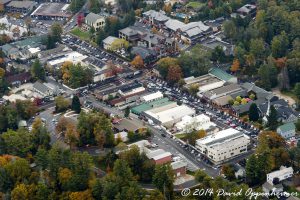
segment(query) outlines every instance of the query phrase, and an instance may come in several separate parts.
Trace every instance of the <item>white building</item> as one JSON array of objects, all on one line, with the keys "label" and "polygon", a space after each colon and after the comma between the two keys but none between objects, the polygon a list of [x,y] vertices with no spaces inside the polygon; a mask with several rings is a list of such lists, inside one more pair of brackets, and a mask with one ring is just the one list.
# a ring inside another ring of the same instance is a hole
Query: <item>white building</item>
[{"label": "white building", "polygon": [[203,114],[201,114],[194,117],[190,116],[184,116],[181,121],[175,124],[177,131],[182,132],[189,133],[193,131],[194,130],[198,131],[200,130],[204,130],[208,133],[209,132],[213,129],[215,129],[216,125],[215,123],[211,122],[209,117]]},{"label": "white building", "polygon": [[119,38],[113,36],[109,36],[103,40],[103,48],[106,50],[111,50],[113,42],[119,39]]},{"label": "white building", "polygon": [[195,114],[195,110],[185,105],[177,106],[179,105],[167,105],[161,107],[149,110],[145,112],[144,111],[144,115],[152,120],[156,123],[167,127],[168,128],[172,127],[175,123],[179,122],[185,116],[191,116]]},{"label": "white building", "polygon": [[66,53],[64,56],[60,56],[56,58],[54,58],[47,62],[47,65],[50,67],[60,67],[64,62],[68,61],[73,63],[74,64],[83,64],[83,60],[87,58],[89,56],[83,55],[81,53],[74,51]]},{"label": "white building", "polygon": [[157,100],[163,98],[163,96],[162,92],[158,91],[159,92],[152,93],[141,97],[141,101],[145,102],[149,102]]},{"label": "white building", "polygon": [[97,31],[98,31],[105,26],[105,17],[94,13],[89,13],[85,18],[85,24],[89,25],[89,26],[94,28],[96,32]]},{"label": "white building", "polygon": [[280,182],[281,181],[285,180],[293,176],[293,172],[294,172],[292,167],[289,167],[281,166],[279,170],[271,172],[272,173],[267,174],[267,182],[272,183],[274,178],[278,178]]},{"label": "white building", "polygon": [[210,135],[196,141],[196,148],[200,150],[201,153],[205,155],[214,163],[218,164],[230,159],[243,153],[247,152],[247,146],[248,146],[250,142],[250,138],[246,135],[239,131],[232,128],[231,128],[224,130],[220,131],[217,133]]},{"label": "white building", "polygon": [[287,123],[282,125],[277,128],[277,133],[283,137],[283,138],[287,139],[293,137],[295,137],[296,132],[296,128],[294,123],[290,122],[292,123]]}]

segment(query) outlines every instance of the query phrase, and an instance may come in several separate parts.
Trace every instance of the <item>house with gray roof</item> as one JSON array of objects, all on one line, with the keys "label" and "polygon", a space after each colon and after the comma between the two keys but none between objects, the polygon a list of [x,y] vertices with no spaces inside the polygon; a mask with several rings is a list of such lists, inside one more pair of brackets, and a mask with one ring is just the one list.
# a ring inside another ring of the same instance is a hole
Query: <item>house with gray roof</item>
[{"label": "house with gray roof", "polygon": [[53,96],[54,94],[54,90],[48,86],[38,81],[36,81],[33,85],[33,90],[38,93],[43,97],[49,96]]},{"label": "house with gray roof", "polygon": [[228,95],[229,95],[233,98],[237,97],[238,96],[245,96],[245,90],[240,86],[237,84],[230,84],[208,91],[203,93],[203,98],[207,99],[208,100],[214,100],[214,99]]},{"label": "house with gray roof", "polygon": [[293,123],[287,123],[285,124],[284,124],[278,127],[276,131],[278,131],[276,132],[284,138],[287,139],[295,136],[296,130],[295,124]]},{"label": "house with gray roof", "polygon": [[99,30],[105,26],[105,17],[91,12],[91,13],[88,14],[85,18],[85,24],[86,24],[91,27],[92,27],[97,31]]},{"label": "house with gray roof", "polygon": [[291,122],[295,123],[298,120],[299,112],[296,111],[291,108],[287,102],[283,99],[278,99],[280,100],[265,102],[257,106],[262,116],[265,117],[267,116],[268,109],[270,106],[274,106],[274,107],[277,112],[277,121],[280,122],[287,123]]},{"label": "house with gray roof", "polygon": [[34,1],[11,1],[6,7],[6,11],[9,12],[16,13],[20,13],[27,14],[31,12],[37,5],[38,4]]},{"label": "house with gray roof", "polygon": [[143,17],[148,20],[151,24],[155,24],[157,25],[162,24],[169,20],[170,19],[167,15],[166,17],[166,13],[163,11],[162,10],[158,11],[152,10],[148,10],[150,11],[147,11],[143,13]]}]

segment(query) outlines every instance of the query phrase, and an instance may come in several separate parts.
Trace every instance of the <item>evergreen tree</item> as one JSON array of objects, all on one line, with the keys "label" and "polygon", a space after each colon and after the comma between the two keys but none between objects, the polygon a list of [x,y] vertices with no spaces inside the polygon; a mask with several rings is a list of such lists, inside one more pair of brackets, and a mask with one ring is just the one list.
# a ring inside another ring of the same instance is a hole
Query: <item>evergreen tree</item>
[{"label": "evergreen tree", "polygon": [[31,73],[34,78],[40,80],[44,81],[45,79],[45,71],[40,62],[37,58],[32,65],[31,68]]},{"label": "evergreen tree", "polygon": [[128,107],[127,106],[124,112],[124,117],[127,117],[125,118],[129,117],[130,113],[130,108]]},{"label": "evergreen tree", "polygon": [[81,106],[80,101],[78,96],[74,95],[73,100],[72,98],[72,102],[71,109],[77,113],[80,113],[81,109]]},{"label": "evergreen tree", "polygon": [[249,109],[249,120],[252,121],[257,121],[259,118],[259,114],[257,106],[255,103],[252,103]]},{"label": "evergreen tree", "polygon": [[268,127],[271,129],[269,130],[274,130],[276,129],[278,124],[277,117],[277,112],[274,106],[272,105],[270,108],[270,112],[268,118],[267,116],[268,122]]}]

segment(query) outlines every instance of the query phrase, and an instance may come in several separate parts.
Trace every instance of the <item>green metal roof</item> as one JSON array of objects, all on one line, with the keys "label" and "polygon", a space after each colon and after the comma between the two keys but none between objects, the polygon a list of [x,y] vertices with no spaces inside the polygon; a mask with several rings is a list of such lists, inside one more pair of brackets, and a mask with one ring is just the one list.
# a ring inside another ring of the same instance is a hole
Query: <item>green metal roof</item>
[{"label": "green metal roof", "polygon": [[286,123],[286,124],[279,126],[278,129],[279,129],[283,132],[286,132],[291,130],[295,130],[295,128],[296,128],[294,123]]},{"label": "green metal roof", "polygon": [[215,76],[220,79],[225,81],[229,81],[231,79],[235,77],[231,75],[221,69],[217,68],[211,68],[209,71],[209,73]]},{"label": "green metal roof", "polygon": [[132,108],[131,111],[131,112],[136,114],[140,114],[145,111],[149,110],[156,107],[160,107],[172,103],[168,98],[163,98],[161,99],[147,103],[142,104],[138,106]]}]

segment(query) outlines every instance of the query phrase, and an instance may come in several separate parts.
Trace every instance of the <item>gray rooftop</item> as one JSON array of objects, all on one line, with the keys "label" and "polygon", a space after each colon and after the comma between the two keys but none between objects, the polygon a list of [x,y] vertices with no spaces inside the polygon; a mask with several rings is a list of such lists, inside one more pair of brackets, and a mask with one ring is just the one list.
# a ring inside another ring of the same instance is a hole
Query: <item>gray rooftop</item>
[{"label": "gray rooftop", "polygon": [[28,9],[36,5],[37,3],[33,1],[12,1],[6,6],[18,8],[23,8]]},{"label": "gray rooftop", "polygon": [[103,17],[97,14],[90,12],[92,13],[90,13],[85,17],[85,21],[86,20],[89,22],[94,23],[99,19],[103,18]]}]

